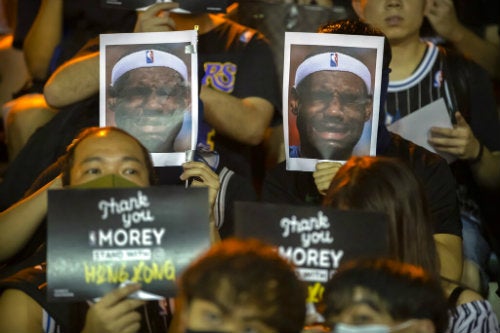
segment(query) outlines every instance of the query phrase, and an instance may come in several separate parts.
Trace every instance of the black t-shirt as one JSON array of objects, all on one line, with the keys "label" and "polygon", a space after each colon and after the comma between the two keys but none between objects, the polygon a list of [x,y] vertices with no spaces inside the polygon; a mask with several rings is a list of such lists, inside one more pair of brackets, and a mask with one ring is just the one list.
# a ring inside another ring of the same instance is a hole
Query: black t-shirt
[{"label": "black t-shirt", "polygon": [[[389,144],[381,155],[389,157],[399,158],[407,164],[422,184],[429,200],[431,216],[434,223],[434,233],[442,233],[462,236],[455,188],[456,188],[454,177],[444,159],[396,135],[391,135]],[[321,204],[322,198],[317,189],[311,172],[286,171],[286,164],[283,162],[268,173],[264,181],[262,196],[262,200],[268,202],[295,204],[306,204],[317,205]]]},{"label": "black t-shirt", "polygon": [[[238,98],[259,97],[268,100],[275,108],[275,118],[280,119],[281,100],[276,70],[271,49],[265,37],[255,30],[228,20],[207,33],[199,35],[198,49],[199,65],[204,74],[201,84],[206,85],[218,91],[227,93]],[[219,133],[215,133],[208,124],[204,123],[209,128],[204,138],[202,132],[199,141],[204,142],[219,153],[221,160],[221,164],[241,175],[247,177],[251,177],[251,153],[250,146],[240,143]],[[242,128],[246,124],[239,124]]]}]

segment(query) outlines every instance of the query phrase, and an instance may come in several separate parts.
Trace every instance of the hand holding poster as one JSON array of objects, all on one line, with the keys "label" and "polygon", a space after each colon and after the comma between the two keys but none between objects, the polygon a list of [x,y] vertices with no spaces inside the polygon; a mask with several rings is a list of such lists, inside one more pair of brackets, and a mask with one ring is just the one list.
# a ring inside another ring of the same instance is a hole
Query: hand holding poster
[{"label": "hand holding poster", "polygon": [[100,126],[117,126],[127,131],[139,140],[150,151],[155,166],[180,165],[185,162],[185,151],[195,149],[198,125],[198,103],[197,32],[193,30],[181,31],[116,34],[105,34],[100,36]]},{"label": "hand holding poster", "polygon": [[[179,7],[171,11],[175,13],[192,14],[197,14],[206,12],[217,13],[225,13],[229,2],[228,0],[205,0],[201,1],[197,0],[176,0],[175,2],[179,4]],[[174,2],[171,0],[101,0],[101,5],[104,7],[128,9],[144,10],[157,3],[165,3]]]},{"label": "hand holding poster", "polygon": [[312,33],[286,32],[283,81],[283,105],[288,106],[288,112],[284,112],[284,136],[287,170],[313,171],[318,160],[344,161],[353,155],[376,155],[377,132],[380,97],[380,88],[384,39],[379,36],[370,36]]},{"label": "hand holding poster", "polygon": [[241,237],[252,237],[260,239],[277,246],[280,253],[296,266],[299,278],[309,283],[309,290],[308,301],[314,303],[319,302],[323,291],[323,284],[327,282],[342,262],[354,258],[383,256],[388,254],[388,223],[387,218],[384,214],[359,211],[340,211],[327,207],[241,202],[236,202],[235,207],[235,235]]},{"label": "hand holding poster", "polygon": [[69,301],[98,298],[120,285],[130,282],[142,283],[142,295],[150,297],[165,297],[175,295],[175,280],[190,261],[209,246],[208,208],[207,189],[170,186],[161,186],[148,188],[122,189],[69,189],[49,191],[47,266],[48,300]]}]

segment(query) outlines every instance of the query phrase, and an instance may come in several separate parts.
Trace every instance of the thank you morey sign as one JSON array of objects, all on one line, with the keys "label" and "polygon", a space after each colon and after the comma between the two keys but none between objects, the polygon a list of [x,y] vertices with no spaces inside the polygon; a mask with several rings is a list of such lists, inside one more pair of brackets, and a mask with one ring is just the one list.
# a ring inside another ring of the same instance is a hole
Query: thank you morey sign
[{"label": "thank you morey sign", "polygon": [[320,301],[324,290],[323,286],[335,272],[341,263],[355,258],[384,256],[388,254],[388,240],[387,236],[388,224],[386,215],[377,213],[358,211],[341,211],[328,207],[242,202],[237,202],[235,210],[235,231],[237,236],[257,238],[277,246],[279,253],[290,261],[296,268],[299,278],[308,283],[308,302],[315,303]]},{"label": "thank you morey sign", "polygon": [[138,297],[145,299],[158,299],[175,295],[176,289],[175,282],[181,272],[196,256],[209,247],[208,210],[208,193],[206,188],[185,188],[174,186],[160,186],[145,188],[71,189],[49,191],[47,264],[48,300],[69,301],[99,298],[109,291],[125,283],[136,282],[142,284],[142,289]]}]

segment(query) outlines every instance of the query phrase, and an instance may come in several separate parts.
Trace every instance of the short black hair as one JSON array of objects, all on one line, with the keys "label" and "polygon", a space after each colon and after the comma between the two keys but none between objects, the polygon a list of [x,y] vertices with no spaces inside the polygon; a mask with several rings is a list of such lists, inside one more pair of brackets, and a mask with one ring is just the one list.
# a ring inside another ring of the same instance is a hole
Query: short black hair
[{"label": "short black hair", "polygon": [[299,280],[292,265],[279,255],[276,248],[255,239],[243,239],[229,238],[214,246],[187,268],[180,278],[180,294],[187,307],[195,299],[202,299],[221,305],[225,308],[230,309],[235,305],[250,305],[262,310],[262,317],[264,323],[280,332],[292,333],[301,331],[304,325],[306,311],[305,307],[306,295],[304,283]]},{"label": "short black hair", "polygon": [[319,27],[318,32],[325,33],[338,34],[355,35],[378,36],[384,37],[384,43],[383,66],[384,69],[388,69],[390,63],[392,59],[392,54],[390,44],[388,39],[382,31],[370,25],[359,20],[346,19],[344,20],[340,20],[328,23]]},{"label": "short black hair", "polygon": [[386,311],[395,321],[403,321],[411,319],[428,319],[432,321],[437,332],[445,332],[449,322],[449,307],[444,292],[438,279],[429,274],[421,267],[386,258],[377,259],[360,259],[344,263],[326,285],[324,295],[325,309],[324,313],[327,320],[332,317],[339,314],[353,303],[354,292],[359,288],[371,295],[377,300],[382,309]]}]

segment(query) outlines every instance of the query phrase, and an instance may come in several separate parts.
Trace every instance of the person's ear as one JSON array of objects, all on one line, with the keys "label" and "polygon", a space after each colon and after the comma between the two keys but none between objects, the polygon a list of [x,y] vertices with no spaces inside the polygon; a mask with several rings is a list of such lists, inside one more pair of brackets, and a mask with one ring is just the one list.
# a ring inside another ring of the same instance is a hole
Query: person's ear
[{"label": "person's ear", "polygon": [[290,111],[293,115],[297,116],[299,111],[299,97],[296,88],[292,87],[290,90],[289,99],[289,113]]},{"label": "person's ear", "polygon": [[115,97],[108,97],[107,100],[107,109],[112,111],[113,113],[115,110],[116,103],[117,101]]},{"label": "person's ear", "polygon": [[352,3],[352,7],[356,13],[358,17],[360,20],[364,20],[363,5],[362,7],[361,0],[352,0],[351,3]]},{"label": "person's ear", "polygon": [[189,308],[186,303],[182,298],[183,297],[178,296],[175,300],[175,306],[176,310],[173,315],[172,321],[170,325],[169,332],[180,333],[185,332],[188,327],[189,317]]},{"label": "person's ear", "polygon": [[[373,98],[370,98],[370,101],[365,104],[365,111],[364,109],[365,116],[364,118],[365,122],[369,120],[372,116],[373,108]],[[382,112],[381,110],[380,112]]]},{"label": "person's ear", "polygon": [[106,97],[106,101],[107,109],[113,111],[114,113],[114,108],[117,102],[116,91],[113,87],[111,87],[108,89],[108,93]]}]

